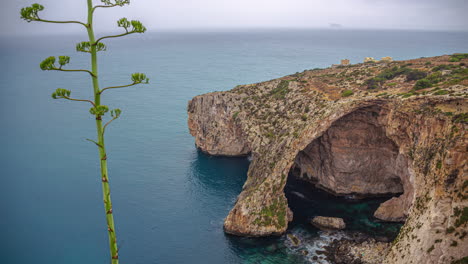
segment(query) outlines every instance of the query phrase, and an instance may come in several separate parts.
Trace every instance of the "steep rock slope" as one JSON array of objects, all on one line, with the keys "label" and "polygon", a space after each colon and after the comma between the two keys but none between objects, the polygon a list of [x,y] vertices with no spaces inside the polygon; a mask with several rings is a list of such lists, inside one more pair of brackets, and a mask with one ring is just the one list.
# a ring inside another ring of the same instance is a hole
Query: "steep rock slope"
[{"label": "steep rock slope", "polygon": [[247,180],[233,208],[225,220],[225,231],[236,235],[255,236],[278,235],[284,233],[293,215],[289,208],[283,191],[288,175],[305,178],[319,187],[337,195],[351,195],[359,197],[387,194],[399,195],[382,204],[374,215],[378,218],[390,221],[406,221],[386,258],[386,263],[449,263],[468,255],[468,246],[466,242],[468,209],[468,189],[467,158],[468,138],[466,131],[468,120],[468,70],[465,65],[468,59],[452,63],[450,55],[430,58],[387,63],[370,63],[318,70],[311,70],[262,83],[239,86],[228,92],[216,92],[195,97],[188,103],[189,125],[190,133],[194,136],[197,147],[210,154],[231,156],[251,154],[252,158]]}]

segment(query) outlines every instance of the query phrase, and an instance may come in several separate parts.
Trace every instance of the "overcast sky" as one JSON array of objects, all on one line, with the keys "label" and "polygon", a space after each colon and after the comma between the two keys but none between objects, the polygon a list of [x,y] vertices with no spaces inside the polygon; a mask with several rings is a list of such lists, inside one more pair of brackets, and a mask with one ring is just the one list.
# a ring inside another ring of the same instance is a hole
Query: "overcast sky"
[{"label": "overcast sky", "polygon": [[[266,28],[323,28],[332,27],[336,28],[401,29],[446,30],[459,30],[468,31],[468,0],[131,0],[130,6],[101,9],[96,12],[96,27],[98,32],[111,31],[116,28],[115,21],[122,17],[141,20],[150,31],[178,29]],[[21,34],[54,33],[72,33],[82,29],[77,25],[56,25],[33,23],[27,23],[19,19],[19,12],[20,8],[36,2],[44,5],[46,9],[41,12],[41,18],[59,20],[70,19],[86,21],[86,0],[8,0],[3,2],[0,17],[2,27],[0,35]]]}]

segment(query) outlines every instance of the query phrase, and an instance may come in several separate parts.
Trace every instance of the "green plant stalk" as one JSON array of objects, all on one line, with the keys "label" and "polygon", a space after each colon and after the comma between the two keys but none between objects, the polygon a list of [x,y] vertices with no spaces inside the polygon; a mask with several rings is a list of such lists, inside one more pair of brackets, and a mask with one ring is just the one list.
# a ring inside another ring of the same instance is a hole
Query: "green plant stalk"
[{"label": "green plant stalk", "polygon": [[[100,168],[102,185],[103,199],[105,209],[108,232],[109,244],[112,264],[119,264],[118,253],[118,249],[113,215],[108,173],[107,164],[107,158],[105,146],[103,125],[101,116],[96,115],[96,124],[98,143],[100,163]],[[87,29],[90,45],[91,43],[91,52],[92,78],[94,97],[94,102],[96,107],[100,105],[101,97],[99,86],[98,74],[97,55],[96,42],[93,27],[93,14],[94,10],[92,4],[92,0],[87,0],[88,10],[88,20]]]},{"label": "green plant stalk", "polygon": [[93,17],[95,8],[104,8],[127,5],[131,2],[128,0],[100,0],[105,5],[92,6],[93,0],[87,0],[88,14],[87,23],[76,21],[57,21],[41,19],[37,13],[45,9],[42,5],[36,3],[28,7],[22,8],[20,12],[21,18],[28,22],[36,21],[50,23],[73,23],[83,25],[87,30],[89,41],[78,43],[76,47],[77,51],[91,53],[91,71],[87,70],[79,70],[62,69],[62,67],[70,62],[70,56],[58,56],[59,67],[55,64],[57,60],[55,56],[50,56],[40,63],[40,68],[47,71],[86,72],[90,74],[92,79],[94,98],[94,102],[86,99],[79,99],[70,97],[71,91],[63,88],[59,88],[51,95],[53,99],[65,99],[73,101],[87,102],[94,106],[88,111],[95,116],[96,123],[97,141],[89,139],[86,140],[93,142],[98,146],[100,162],[100,167],[103,199],[107,225],[111,260],[111,264],[119,264],[118,248],[112,206],[107,165],[107,157],[104,137],[105,129],[109,124],[120,116],[121,110],[117,108],[110,111],[111,118],[104,126],[102,122],[102,117],[110,109],[105,105],[101,105],[101,95],[104,90],[129,87],[139,84],[147,84],[149,80],[144,73],[133,73],[131,76],[132,83],[127,85],[113,86],[108,87],[101,90],[99,86],[99,80],[97,58],[97,52],[107,49],[104,44],[100,42],[103,39],[119,37],[136,33],[144,33],[146,29],[141,22],[134,20],[128,21],[125,17],[117,21],[117,26],[125,29],[125,33],[119,35],[107,36],[102,37],[96,40],[93,28]]}]

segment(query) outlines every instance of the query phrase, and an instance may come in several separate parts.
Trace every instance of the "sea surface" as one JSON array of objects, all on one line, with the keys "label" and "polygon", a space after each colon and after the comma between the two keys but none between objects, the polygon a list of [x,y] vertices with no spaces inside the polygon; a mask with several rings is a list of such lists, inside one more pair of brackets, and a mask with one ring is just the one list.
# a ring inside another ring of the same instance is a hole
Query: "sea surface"
[{"label": "sea surface", "polygon": [[[108,50],[99,54],[101,87],[130,83],[130,73],[144,71],[151,79],[149,85],[106,91],[103,95],[103,103],[123,109],[121,118],[110,125],[106,133],[108,150],[109,171],[121,260],[122,264],[185,263],[221,264],[252,263],[303,263],[309,261],[283,237],[258,239],[241,238],[225,235],[222,228],[223,221],[241,190],[249,164],[248,158],[209,157],[197,150],[187,128],[186,104],[193,96],[209,92],[227,90],[237,85],[264,81],[307,69],[327,67],[347,57],[355,64],[364,58],[390,56],[399,60],[468,51],[468,33],[454,32],[319,30],[271,30],[216,32],[156,32],[107,41]],[[75,52],[75,43],[86,40],[84,34],[73,36],[0,37],[0,262],[4,264],[92,264],[109,263],[106,226],[103,207],[96,146],[85,140],[95,138],[94,120],[86,103],[54,100],[49,95],[57,88],[71,89],[75,98],[91,98],[90,78],[84,73],[41,72],[39,62],[48,56],[71,55],[70,68],[89,68],[89,55]],[[398,226],[375,222],[371,215],[380,201],[374,200],[348,203],[345,199],[336,199],[292,183],[288,188],[288,197],[297,217],[290,230],[304,241],[303,247],[312,252],[334,237],[346,236],[342,233],[328,234],[319,232],[306,223],[309,217],[318,214],[359,217],[350,219],[350,228],[377,235],[397,232]]]}]

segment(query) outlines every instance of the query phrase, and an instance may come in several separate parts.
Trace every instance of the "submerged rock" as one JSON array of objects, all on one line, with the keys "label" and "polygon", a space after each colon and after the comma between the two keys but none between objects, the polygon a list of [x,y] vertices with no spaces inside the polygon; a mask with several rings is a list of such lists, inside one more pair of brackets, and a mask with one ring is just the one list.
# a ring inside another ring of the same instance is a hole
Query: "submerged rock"
[{"label": "submerged rock", "polygon": [[346,226],[344,221],[342,218],[332,217],[316,216],[311,220],[311,224],[322,230],[338,230],[345,229]]},{"label": "submerged rock", "polygon": [[296,236],[292,234],[287,234],[287,237],[290,242],[295,246],[296,246],[296,247],[300,245],[301,242],[299,238]]}]

